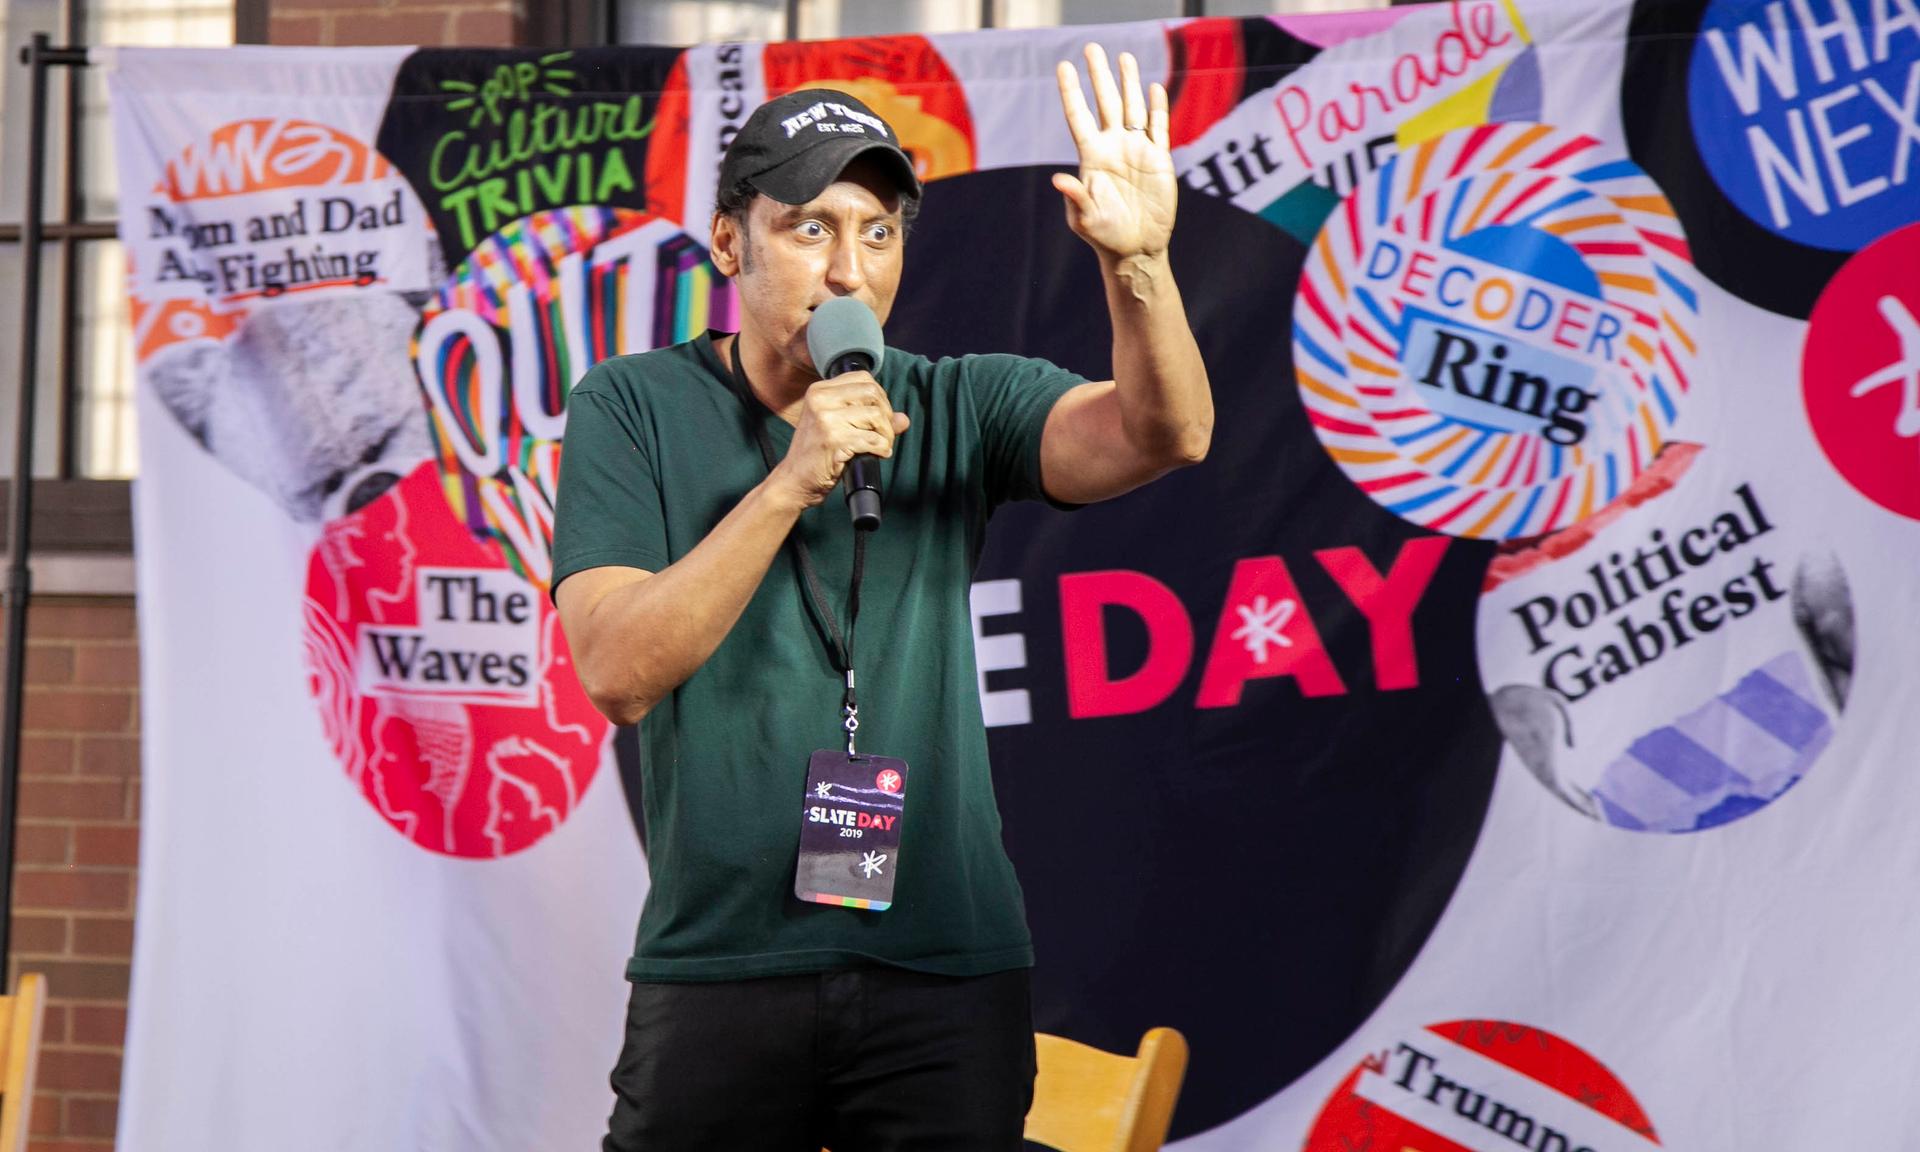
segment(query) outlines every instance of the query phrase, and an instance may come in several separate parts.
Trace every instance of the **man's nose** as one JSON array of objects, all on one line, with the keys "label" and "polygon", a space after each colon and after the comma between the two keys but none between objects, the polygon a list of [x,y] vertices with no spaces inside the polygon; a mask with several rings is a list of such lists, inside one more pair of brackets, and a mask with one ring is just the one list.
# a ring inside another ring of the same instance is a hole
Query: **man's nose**
[{"label": "man's nose", "polygon": [[855,292],[865,284],[865,275],[862,259],[862,249],[857,235],[843,233],[837,237],[833,248],[827,276],[829,285],[845,294]]}]

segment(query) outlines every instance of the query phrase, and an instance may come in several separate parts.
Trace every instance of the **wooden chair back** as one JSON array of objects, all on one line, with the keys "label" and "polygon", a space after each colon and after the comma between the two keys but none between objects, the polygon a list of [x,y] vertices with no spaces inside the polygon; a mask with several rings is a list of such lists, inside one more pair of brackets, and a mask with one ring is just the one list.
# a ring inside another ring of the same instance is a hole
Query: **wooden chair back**
[{"label": "wooden chair back", "polygon": [[42,974],[29,972],[21,975],[14,995],[0,998],[0,1039],[4,1039],[4,1048],[0,1048],[0,1152],[25,1152],[46,1007],[46,983]]},{"label": "wooden chair back", "polygon": [[1188,1062],[1188,1045],[1176,1029],[1161,1027],[1147,1031],[1133,1057],[1103,1051],[1065,1038],[1042,1033],[1036,1035],[1037,1072],[1034,1099],[1025,1124],[1025,1139],[1065,1152],[1153,1152],[1163,1146]]}]

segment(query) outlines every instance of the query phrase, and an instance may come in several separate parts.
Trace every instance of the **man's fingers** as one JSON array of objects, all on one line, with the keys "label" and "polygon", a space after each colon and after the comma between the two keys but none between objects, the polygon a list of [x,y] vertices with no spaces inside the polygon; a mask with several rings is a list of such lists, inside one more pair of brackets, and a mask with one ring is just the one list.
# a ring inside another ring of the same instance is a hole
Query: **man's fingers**
[{"label": "man's fingers", "polygon": [[1137,59],[1129,52],[1122,52],[1118,58],[1123,111],[1122,125],[1129,129],[1137,128],[1144,129],[1148,126],[1148,115],[1146,103],[1141,87]]},{"label": "man's fingers", "polygon": [[815,382],[808,391],[804,414],[789,452],[803,448],[810,469],[824,466],[824,471],[812,474],[811,481],[818,489],[837,483],[848,460],[860,454],[891,458],[896,437],[910,425],[909,417],[893,411],[888,395],[870,373],[860,372]]},{"label": "man's fingers", "polygon": [[855,455],[871,455],[884,458],[892,455],[893,439],[863,428],[849,430],[848,434],[836,440],[833,450],[833,457],[837,465],[843,465]]},{"label": "man's fingers", "polygon": [[1090,213],[1093,207],[1090,194],[1083,183],[1076,177],[1067,173],[1055,173],[1052,178],[1052,184],[1067,200],[1071,208],[1083,213]]},{"label": "man's fingers", "polygon": [[1089,43],[1085,50],[1090,79],[1100,117],[1100,128],[1105,129],[1121,127],[1123,109],[1120,94],[1109,66],[1103,47],[1097,43]]},{"label": "man's fingers", "polygon": [[822,408],[829,409],[868,405],[890,408],[890,401],[883,388],[866,373],[850,374],[817,383],[809,390],[810,396],[814,396]]},{"label": "man's fingers", "polygon": [[891,438],[895,415],[889,407],[871,406],[859,410],[858,424],[879,434]]},{"label": "man's fingers", "polygon": [[1078,71],[1071,62],[1062,61],[1057,65],[1056,72],[1063,109],[1070,134],[1077,147],[1097,130],[1092,113],[1087,104],[1082,90]]},{"label": "man's fingers", "polygon": [[808,393],[818,392],[824,395],[828,395],[851,389],[879,387],[877,382],[870,372],[857,369],[838,376],[822,378],[809,386]]},{"label": "man's fingers", "polygon": [[890,401],[885,392],[877,383],[862,382],[848,385],[843,390],[837,391],[831,398],[831,403],[841,407],[868,406],[884,408],[890,408]]},{"label": "man's fingers", "polygon": [[816,382],[808,392],[809,417],[802,423],[811,442],[829,453],[833,477],[837,477],[847,460],[858,454],[892,457],[895,438],[910,427],[910,417],[894,411],[885,390],[867,373],[861,372]]},{"label": "man's fingers", "polygon": [[823,423],[830,435],[839,428],[863,427],[877,431],[890,426],[890,411],[879,406],[870,404],[835,407],[824,418]]},{"label": "man's fingers", "polygon": [[1170,123],[1168,94],[1163,85],[1155,81],[1150,88],[1150,110],[1148,120],[1148,135],[1159,148],[1170,149]]}]

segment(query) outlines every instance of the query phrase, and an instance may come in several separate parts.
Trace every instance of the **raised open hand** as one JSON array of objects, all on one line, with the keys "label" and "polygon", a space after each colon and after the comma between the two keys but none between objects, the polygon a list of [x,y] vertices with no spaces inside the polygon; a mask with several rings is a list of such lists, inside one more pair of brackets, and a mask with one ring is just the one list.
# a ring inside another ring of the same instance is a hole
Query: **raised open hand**
[{"label": "raised open hand", "polygon": [[1158,82],[1151,85],[1149,96],[1143,96],[1137,61],[1125,51],[1119,55],[1120,82],[1117,86],[1102,46],[1089,43],[1084,52],[1099,114],[1098,123],[1085,101],[1077,68],[1066,60],[1056,66],[1063,110],[1079,155],[1079,176],[1054,175],[1052,184],[1064,195],[1069,227],[1102,254],[1117,259],[1165,254],[1175,215],[1177,189],[1169,141],[1167,92]]}]

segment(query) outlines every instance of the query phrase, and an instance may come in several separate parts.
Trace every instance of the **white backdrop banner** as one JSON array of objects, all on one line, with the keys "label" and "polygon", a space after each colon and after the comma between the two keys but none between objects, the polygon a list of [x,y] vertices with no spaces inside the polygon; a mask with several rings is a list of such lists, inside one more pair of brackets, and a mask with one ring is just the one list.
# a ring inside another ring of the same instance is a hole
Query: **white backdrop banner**
[{"label": "white backdrop banner", "polygon": [[1920,12],[1910,0],[1652,0],[1595,7],[1554,0],[1462,0],[1375,12],[788,43],[576,50],[107,50],[139,384],[141,475],[136,500],[146,756],[139,926],[119,1144],[123,1152],[592,1148],[604,1126],[624,1010],[623,964],[647,886],[636,743],[587,704],[548,600],[548,549],[570,388],[594,362],[734,326],[736,302],[704,251],[720,153],[758,102],[809,85],[852,90],[894,124],[928,184],[888,342],[932,355],[1014,350],[1104,377],[1111,350],[1092,257],[1066,230],[1047,175],[1072,162],[1051,66],[1096,37],[1169,86],[1182,200],[1172,259],[1213,379],[1221,420],[1205,464],[1074,516],[1022,505],[999,514],[972,591],[979,684],[1005,829],[1035,933],[1037,1025],[1117,1051],[1157,1024],[1186,1032],[1194,1057],[1172,1135],[1187,1149],[1565,1151],[1910,1146],[1920,1132],[1920,1053],[1898,1026],[1919,995],[1920,919],[1896,911],[1920,875],[1920,708],[1920,125]]}]

